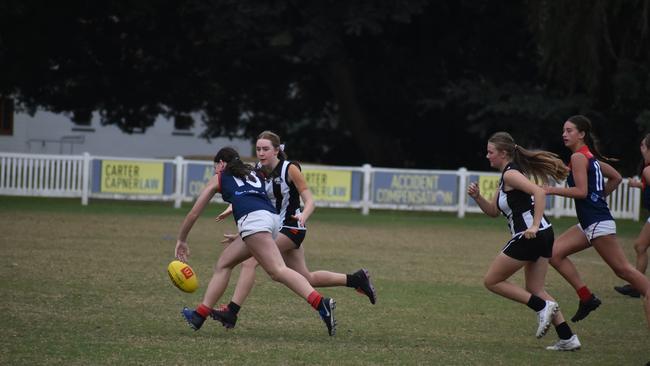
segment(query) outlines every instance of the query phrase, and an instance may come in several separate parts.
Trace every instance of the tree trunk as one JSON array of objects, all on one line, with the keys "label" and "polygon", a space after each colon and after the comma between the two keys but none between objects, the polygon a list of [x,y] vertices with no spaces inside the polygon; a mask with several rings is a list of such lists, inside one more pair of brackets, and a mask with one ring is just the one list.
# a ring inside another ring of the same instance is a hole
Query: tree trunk
[{"label": "tree trunk", "polygon": [[351,68],[344,56],[338,56],[328,60],[327,65],[326,76],[330,89],[334,96],[339,108],[339,115],[343,126],[350,131],[363,154],[366,162],[372,164],[399,163],[402,154],[397,153],[393,147],[387,149],[388,144],[395,143],[374,132],[369,125],[366,115],[358,98],[354,80],[353,80]]}]

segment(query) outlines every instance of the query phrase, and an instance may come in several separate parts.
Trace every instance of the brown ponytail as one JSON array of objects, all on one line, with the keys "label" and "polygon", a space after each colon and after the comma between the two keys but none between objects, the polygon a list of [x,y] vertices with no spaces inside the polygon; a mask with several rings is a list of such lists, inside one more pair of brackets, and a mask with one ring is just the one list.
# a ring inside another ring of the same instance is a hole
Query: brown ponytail
[{"label": "brown ponytail", "polygon": [[585,134],[584,140],[585,144],[596,158],[599,160],[607,162],[614,162],[618,161],[618,159],[606,157],[601,154],[599,148],[599,143],[592,131],[592,124],[589,118],[583,115],[575,115],[568,118],[567,121],[573,123],[579,131]]},{"label": "brown ponytail", "polygon": [[526,149],[515,143],[511,135],[506,132],[497,132],[490,137],[488,142],[493,144],[497,150],[504,151],[511,157],[513,162],[517,164],[522,174],[532,178],[537,182],[548,183],[551,177],[557,181],[561,181],[567,178],[568,172],[566,167],[556,154],[542,150],[534,151]]},{"label": "brown ponytail", "polygon": [[237,151],[229,146],[224,148],[220,149],[214,158],[214,162],[216,163],[220,161],[227,163],[225,170],[232,175],[238,178],[243,179],[250,178],[252,180],[251,172],[253,171],[253,167],[245,163],[241,160],[239,155]]}]

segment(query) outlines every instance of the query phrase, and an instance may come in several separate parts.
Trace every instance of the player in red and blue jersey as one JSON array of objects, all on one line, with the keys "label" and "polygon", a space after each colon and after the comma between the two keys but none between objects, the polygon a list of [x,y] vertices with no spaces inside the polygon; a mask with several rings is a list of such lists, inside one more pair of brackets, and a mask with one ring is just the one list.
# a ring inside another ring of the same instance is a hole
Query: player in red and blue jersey
[{"label": "player in red and blue jersey", "polygon": [[[648,134],[641,140],[640,149],[643,159],[643,163],[641,173],[641,180],[634,179],[630,179],[629,186],[642,189],[642,202],[643,206],[646,210],[650,210],[650,189],[647,188],[650,181],[650,134]],[[643,226],[642,229],[634,243],[634,247],[636,254],[636,267],[639,272],[645,274],[648,266],[648,249],[650,246],[650,216]],[[624,295],[639,298],[641,293],[628,283],[622,286],[615,286],[616,291]]]},{"label": "player in red and blue jersey", "polygon": [[[593,246],[618,277],[627,281],[645,297],[644,308],[647,321],[650,328],[650,285],[650,281],[640,272],[629,263],[616,238],[616,226],[605,200],[606,196],[616,188],[622,179],[619,173],[603,160],[609,160],[601,155],[596,147],[595,140],[591,132],[591,122],[586,116],[578,115],[569,118],[564,124],[562,136],[565,146],[571,150],[570,174],[567,180],[568,187],[546,187],[546,193],[574,198],[579,224],[567,230],[555,241],[551,264],[575,289],[580,300],[577,312],[571,320],[575,322],[583,319],[600,305],[601,301],[591,292],[581,278],[574,264],[568,257],[573,254]],[[606,183],[604,177],[609,178]]]},{"label": "player in red and blue jersey", "polygon": [[313,308],[318,311],[326,325],[330,336],[335,335],[336,325],[334,316],[335,300],[326,298],[316,291],[302,275],[285,265],[274,239],[278,232],[280,223],[274,207],[267,197],[264,182],[255,173],[252,167],[242,162],[237,152],[231,148],[221,148],[214,158],[216,174],[208,182],[191,210],[184,219],[178,237],[174,256],[185,263],[189,255],[187,236],[201,213],[216,193],[220,192],[224,200],[231,203],[241,240],[232,243],[224,249],[218,260],[202,301],[195,310],[184,308],[181,315],[194,330],[200,329],[208,315],[212,315],[213,308],[226,289],[233,268],[253,255],[272,279],[282,283],[297,294],[307,300]]}]

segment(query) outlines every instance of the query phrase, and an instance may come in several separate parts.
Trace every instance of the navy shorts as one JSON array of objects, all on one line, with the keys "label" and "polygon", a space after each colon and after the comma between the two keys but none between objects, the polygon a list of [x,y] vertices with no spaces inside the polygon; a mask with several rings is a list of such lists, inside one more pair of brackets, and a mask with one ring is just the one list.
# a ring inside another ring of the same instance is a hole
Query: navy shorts
[{"label": "navy shorts", "polygon": [[506,244],[502,250],[503,253],[514,259],[524,261],[536,261],[539,257],[550,258],[552,255],[554,236],[552,226],[542,231],[538,231],[536,237],[531,239],[526,239],[522,233],[513,238]]},{"label": "navy shorts", "polygon": [[280,230],[280,233],[285,235],[286,236],[293,242],[296,247],[296,249],[300,247],[305,238],[306,234],[306,230],[286,227],[282,227]]}]

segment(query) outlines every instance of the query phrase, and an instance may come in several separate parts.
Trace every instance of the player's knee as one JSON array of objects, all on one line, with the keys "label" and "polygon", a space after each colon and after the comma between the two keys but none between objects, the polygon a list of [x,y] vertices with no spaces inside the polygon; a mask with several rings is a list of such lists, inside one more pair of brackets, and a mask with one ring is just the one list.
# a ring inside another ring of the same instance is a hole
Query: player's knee
[{"label": "player's knee", "polygon": [[634,248],[637,255],[644,254],[648,249],[648,243],[645,243],[640,241],[636,241],[634,245]]},{"label": "player's knee", "polygon": [[274,281],[278,282],[282,282],[282,278],[283,278],[282,274],[283,270],[280,266],[266,269],[266,271],[270,278]]},{"label": "player's knee", "polygon": [[228,269],[227,268],[224,264],[225,263],[220,263],[219,261],[214,265],[213,269],[213,273],[215,273],[216,274],[224,271]]},{"label": "player's knee", "polygon": [[549,260],[549,264],[555,268],[558,268],[563,259],[563,258],[554,254]]},{"label": "player's knee", "polygon": [[495,280],[492,276],[485,276],[483,280],[483,284],[485,288],[491,291],[493,291],[496,285],[499,281]]},{"label": "player's knee", "polygon": [[307,274],[302,274],[308,281],[313,287],[317,286],[318,284],[315,278],[316,277],[311,274],[313,273],[305,273]]},{"label": "player's knee", "polygon": [[242,269],[255,270],[256,268],[259,264],[256,260],[252,259],[254,260],[247,260],[242,263]]},{"label": "player's knee", "polygon": [[635,270],[631,265],[627,264],[621,264],[623,265],[619,265],[612,267],[612,269],[617,276],[622,279],[628,280],[632,277]]}]

